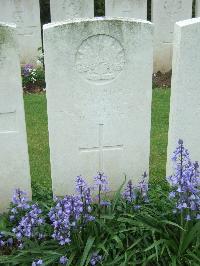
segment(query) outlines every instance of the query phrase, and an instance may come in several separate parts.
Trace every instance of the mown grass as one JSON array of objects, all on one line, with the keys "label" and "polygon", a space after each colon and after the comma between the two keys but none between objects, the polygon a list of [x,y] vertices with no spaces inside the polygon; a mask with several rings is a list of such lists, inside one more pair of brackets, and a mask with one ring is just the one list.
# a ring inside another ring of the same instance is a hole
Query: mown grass
[{"label": "mown grass", "polygon": [[[29,151],[32,185],[34,187],[38,186],[45,187],[51,190],[51,180],[49,151],[48,134],[47,114],[47,110],[46,95],[44,94],[25,94],[24,97],[25,111],[26,117],[26,121],[28,140]],[[33,188],[33,196],[37,192]]]},{"label": "mown grass", "polygon": [[[25,94],[24,97],[25,104],[26,120],[28,139],[30,161],[32,184],[35,189],[33,191],[34,195],[37,194],[37,188],[39,187],[51,189],[51,183],[50,164],[49,153],[48,136],[47,121],[46,98],[45,94]],[[168,118],[169,109],[170,89],[153,89],[152,116],[151,145],[150,170],[150,181],[156,183],[162,182],[165,176],[166,149],[167,147]]]}]

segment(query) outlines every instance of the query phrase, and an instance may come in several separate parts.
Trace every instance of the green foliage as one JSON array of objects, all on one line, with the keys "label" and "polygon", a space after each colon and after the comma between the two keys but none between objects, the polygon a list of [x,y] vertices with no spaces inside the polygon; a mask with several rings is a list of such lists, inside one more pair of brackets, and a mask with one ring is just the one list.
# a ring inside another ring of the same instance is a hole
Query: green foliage
[{"label": "green foliage", "polygon": [[169,121],[169,117],[170,95],[170,89],[158,89],[158,88],[153,90],[152,109],[152,116],[151,139],[151,144],[150,167],[150,182],[158,184],[161,182],[165,182],[163,178],[166,176],[166,171],[167,149],[168,127]]},{"label": "green foliage", "polygon": [[40,190],[44,188],[51,192],[51,180],[50,169],[49,146],[48,137],[47,114],[47,105],[46,98],[45,94],[25,94],[24,97],[27,130],[29,151],[31,174],[33,193],[33,198],[41,200],[43,196],[46,201],[45,194]]},{"label": "green foliage", "polygon": [[95,16],[105,16],[105,0],[94,0],[95,10]]},{"label": "green foliage", "polygon": [[[114,195],[112,201],[112,205],[101,209],[101,214],[100,218],[93,222],[88,223],[82,231],[77,231],[73,233],[71,245],[61,246],[54,240],[50,237],[52,231],[47,218],[46,222],[45,231],[47,236],[45,240],[29,239],[24,239],[24,248],[20,250],[15,247],[6,254],[2,254],[0,258],[0,265],[31,265],[32,261],[39,258],[43,260],[44,265],[58,265],[59,258],[62,256],[68,256],[69,260],[67,265],[78,265],[82,266],[91,265],[90,260],[94,251],[102,255],[103,261],[99,265],[111,266],[142,265],[157,265],[161,266],[176,265],[184,266],[188,265],[195,266],[199,265],[200,259],[200,221],[186,221],[181,225],[181,215],[173,215],[173,203],[168,198],[168,191],[167,187],[151,186],[149,196],[149,203],[144,204],[140,210],[134,210],[133,206],[123,200],[120,195],[122,187]],[[8,219],[6,215],[0,217],[0,230],[12,235]],[[40,203],[44,212],[48,213],[50,207]],[[94,213],[98,214],[98,208],[96,203],[93,204]]]}]

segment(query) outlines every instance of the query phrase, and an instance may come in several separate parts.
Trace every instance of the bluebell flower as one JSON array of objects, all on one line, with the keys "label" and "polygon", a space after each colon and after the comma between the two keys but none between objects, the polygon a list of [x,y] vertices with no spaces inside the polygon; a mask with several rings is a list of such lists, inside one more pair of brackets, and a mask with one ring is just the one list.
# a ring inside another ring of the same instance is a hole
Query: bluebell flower
[{"label": "bluebell flower", "polygon": [[111,206],[111,202],[109,201],[104,201],[106,200],[100,202],[101,207],[102,206],[106,206],[105,207]]},{"label": "bluebell flower", "polygon": [[27,64],[23,67],[22,72],[22,74],[26,77],[28,77],[34,68],[35,67],[31,64]]},{"label": "bluebell flower", "polygon": [[94,253],[93,254],[90,260],[90,265],[94,266],[95,265],[96,265],[102,261],[102,256],[97,254],[96,252]]},{"label": "bluebell flower", "polygon": [[190,159],[188,150],[184,147],[182,139],[178,141],[178,146],[173,154],[172,160],[174,164],[174,174],[167,178],[168,181],[171,186],[172,190],[168,196],[176,201],[176,209],[179,214],[187,210],[187,214],[186,218],[187,220],[195,218],[196,212],[200,211],[200,177],[199,166],[198,162],[192,163],[191,159]]},{"label": "bluebell flower", "polygon": [[98,172],[97,176],[94,177],[94,188],[101,191],[102,192],[108,192],[109,190],[109,188],[108,177],[101,172]]},{"label": "bluebell flower", "polygon": [[122,195],[124,199],[131,203],[132,202],[136,199],[136,196],[134,190],[135,189],[133,185],[131,180],[129,180],[125,189]]},{"label": "bluebell flower", "polygon": [[59,259],[60,264],[66,264],[68,262],[68,258],[65,256],[60,257],[60,261]]},{"label": "bluebell flower", "polygon": [[76,191],[77,191],[79,195],[83,196],[86,191],[88,188],[88,186],[84,178],[80,175],[81,176],[77,176],[76,179]]},{"label": "bluebell flower", "polygon": [[44,220],[41,216],[42,212],[40,208],[39,208],[37,204],[35,204],[30,207],[30,208],[21,219],[16,227],[15,226],[12,230],[15,234],[17,239],[20,241],[21,241],[23,237],[31,238],[34,237],[38,237],[39,233],[39,231],[37,230],[40,225],[44,224]]},{"label": "bluebell flower", "polygon": [[196,219],[199,220],[200,220],[200,214],[197,214]]},{"label": "bluebell flower", "polygon": [[0,247],[12,247],[13,245],[13,241],[14,243],[13,238],[9,237],[11,238],[7,238],[2,231],[1,233],[0,231]]},{"label": "bluebell flower", "polygon": [[30,207],[29,202],[29,198],[28,200],[27,194],[26,192],[19,189],[16,189],[13,195],[12,199],[12,203],[14,206],[14,208],[10,211],[14,214],[17,214],[18,213],[18,209],[25,210],[29,209]]},{"label": "bluebell flower", "polygon": [[56,203],[56,206],[51,209],[49,213],[49,217],[51,222],[54,229],[54,232],[52,236],[55,240],[59,241],[59,244],[62,245],[69,244],[71,240],[70,237],[72,228],[76,228],[80,219],[81,215],[83,212],[83,203],[81,200],[80,196],[66,196],[62,199],[58,199]]},{"label": "bluebell flower", "polygon": [[5,245],[5,241],[1,240],[0,241],[0,247],[6,246]]},{"label": "bluebell flower", "polygon": [[42,265],[43,263],[44,262],[40,259],[36,260],[32,262],[32,266]]},{"label": "bluebell flower", "polygon": [[135,205],[134,209],[138,210],[141,206],[141,204],[149,202],[148,201],[148,189],[149,189],[147,180],[147,176],[146,172],[143,173],[141,181],[137,184],[139,185],[133,185],[131,180],[129,181],[128,182],[123,193],[122,192],[122,196],[126,201]]},{"label": "bluebell flower", "polygon": [[190,221],[191,220],[191,216],[188,214],[185,219],[186,221]]}]

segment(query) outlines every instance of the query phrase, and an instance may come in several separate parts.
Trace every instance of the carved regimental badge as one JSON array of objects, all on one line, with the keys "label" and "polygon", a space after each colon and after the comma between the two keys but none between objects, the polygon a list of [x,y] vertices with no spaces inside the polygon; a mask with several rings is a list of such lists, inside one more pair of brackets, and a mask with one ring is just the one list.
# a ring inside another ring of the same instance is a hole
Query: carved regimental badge
[{"label": "carved regimental badge", "polygon": [[125,53],[123,48],[119,41],[112,37],[107,35],[94,35],[84,40],[80,46],[76,55],[76,68],[79,73],[87,80],[93,82],[101,84],[102,83],[109,82],[115,79],[122,71],[124,67],[125,63]]}]

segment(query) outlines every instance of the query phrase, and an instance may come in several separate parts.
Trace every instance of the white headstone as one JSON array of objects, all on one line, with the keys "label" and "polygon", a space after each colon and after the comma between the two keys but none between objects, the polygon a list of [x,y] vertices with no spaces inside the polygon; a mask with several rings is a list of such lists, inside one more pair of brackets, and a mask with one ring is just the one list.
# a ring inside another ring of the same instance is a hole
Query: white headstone
[{"label": "white headstone", "polygon": [[196,0],[196,4],[195,11],[196,17],[200,17],[200,0]]},{"label": "white headstone", "polygon": [[127,17],[139,19],[146,19],[147,17],[147,0],[105,0],[105,12],[106,16],[113,17]]},{"label": "white headstone", "polygon": [[22,64],[29,63],[36,63],[38,55],[38,48],[42,47],[41,38],[41,34],[40,13],[39,0],[0,0],[0,21],[17,24],[17,33],[19,45],[20,53],[20,60]]},{"label": "white headstone", "polygon": [[22,87],[21,80],[19,58],[16,51],[16,30],[15,26],[8,25],[0,23],[0,211],[5,210],[9,205],[14,189],[19,188],[26,190],[30,196],[31,194],[31,187],[29,166],[26,131],[24,112]]},{"label": "white headstone", "polygon": [[93,18],[94,16],[94,0],[50,0],[51,14],[51,20],[52,22],[57,21],[62,21],[68,19],[78,18],[82,18],[86,17]]},{"label": "white headstone", "polygon": [[175,22],[186,19],[190,19],[192,16],[192,0],[152,0],[152,21],[154,24],[154,72],[160,71],[163,72],[168,72],[172,68],[171,63],[172,65],[172,47],[174,27]]},{"label": "white headstone", "polygon": [[49,126],[53,190],[56,195],[63,195],[74,191],[74,180],[76,176],[81,174],[90,180],[99,171],[103,171],[110,177],[112,189],[116,189],[123,183],[125,174],[136,182],[144,171],[148,170],[149,164],[151,115],[152,57],[152,26],[149,22],[135,21],[131,19],[109,19],[95,18],[97,19],[78,20],[52,24],[44,26],[44,34],[45,56]]},{"label": "white headstone", "polygon": [[182,139],[185,145],[189,150],[193,160],[197,160],[200,161],[200,147],[199,143],[200,129],[199,123],[200,119],[200,18],[178,22],[175,27],[174,51],[173,64],[173,76],[172,81],[171,102],[170,117],[168,143],[168,155],[167,172],[170,173],[171,169],[171,162],[170,158],[177,145],[178,140]]}]

